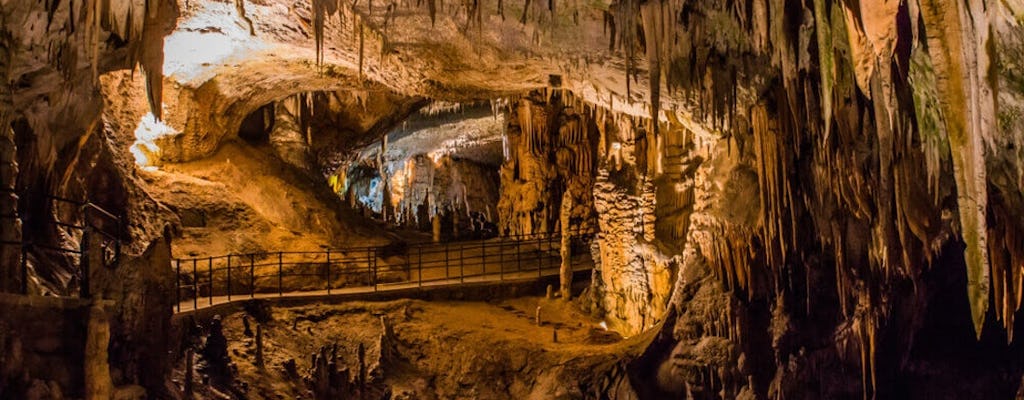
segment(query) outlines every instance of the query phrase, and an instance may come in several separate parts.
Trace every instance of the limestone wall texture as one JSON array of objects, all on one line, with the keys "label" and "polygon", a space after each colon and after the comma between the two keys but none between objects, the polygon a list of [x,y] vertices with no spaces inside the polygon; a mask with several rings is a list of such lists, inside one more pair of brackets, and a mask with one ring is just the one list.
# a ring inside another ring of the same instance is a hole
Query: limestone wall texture
[{"label": "limestone wall texture", "polygon": [[0,294],[0,306],[5,314],[0,323],[0,397],[13,399],[46,398],[82,398],[85,394],[86,340],[90,316],[91,302],[78,299],[47,298]]}]

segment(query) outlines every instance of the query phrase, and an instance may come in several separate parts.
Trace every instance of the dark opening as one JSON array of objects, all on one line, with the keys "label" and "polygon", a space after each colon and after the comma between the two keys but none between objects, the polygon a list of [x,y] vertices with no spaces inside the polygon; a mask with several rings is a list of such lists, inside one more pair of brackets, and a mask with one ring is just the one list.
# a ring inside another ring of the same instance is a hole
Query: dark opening
[{"label": "dark opening", "polygon": [[274,125],[274,103],[268,103],[249,114],[242,122],[239,128],[238,135],[243,139],[249,142],[264,142],[268,141],[270,133],[273,129]]}]

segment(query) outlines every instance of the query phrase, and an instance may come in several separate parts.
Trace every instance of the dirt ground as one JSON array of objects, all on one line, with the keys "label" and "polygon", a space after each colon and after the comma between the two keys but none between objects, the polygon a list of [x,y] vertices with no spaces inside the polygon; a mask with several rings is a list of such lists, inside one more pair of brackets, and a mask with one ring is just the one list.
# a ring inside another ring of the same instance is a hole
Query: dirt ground
[{"label": "dirt ground", "polygon": [[[358,348],[361,343],[366,349],[367,388],[364,398],[431,399],[524,399],[583,398],[582,391],[618,362],[642,350],[649,338],[637,337],[624,340],[618,334],[604,330],[600,322],[580,312],[573,303],[539,297],[525,297],[495,302],[468,302],[404,300],[385,302],[354,302],[337,305],[315,305],[287,308],[248,307],[246,311],[223,317],[223,324],[237,392],[251,399],[283,399],[316,398],[312,390],[314,356],[323,347],[330,349],[336,346],[337,370],[346,370],[350,381],[356,382],[359,369]],[[254,333],[261,324],[264,359],[264,368],[257,368],[255,336],[246,335],[245,322]],[[215,393],[205,388],[196,393],[198,398],[217,398]],[[381,318],[386,319],[394,334],[387,335]],[[541,326],[534,323],[538,306],[541,310]],[[176,373],[180,383],[182,363]]]}]

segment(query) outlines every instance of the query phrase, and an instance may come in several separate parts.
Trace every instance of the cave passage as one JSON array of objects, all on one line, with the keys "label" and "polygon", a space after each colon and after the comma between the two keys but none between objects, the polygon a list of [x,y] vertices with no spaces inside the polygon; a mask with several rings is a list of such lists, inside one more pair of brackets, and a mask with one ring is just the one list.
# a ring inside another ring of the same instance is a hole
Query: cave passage
[{"label": "cave passage", "polygon": [[439,235],[436,239],[482,239],[496,236],[498,204],[500,185],[499,170],[503,162],[505,118],[503,113],[497,113],[490,102],[475,104],[451,104],[434,102],[400,123],[379,141],[356,151],[351,166],[335,177],[340,195],[390,225]]}]

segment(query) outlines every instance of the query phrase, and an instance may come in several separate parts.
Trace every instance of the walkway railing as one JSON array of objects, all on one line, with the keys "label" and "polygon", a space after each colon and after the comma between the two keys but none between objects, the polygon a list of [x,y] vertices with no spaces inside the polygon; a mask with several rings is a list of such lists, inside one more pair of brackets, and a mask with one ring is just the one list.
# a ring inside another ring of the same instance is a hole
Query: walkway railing
[{"label": "walkway railing", "polygon": [[[270,297],[298,294],[331,294],[386,291],[428,286],[525,279],[557,274],[561,265],[561,233],[505,237],[482,240],[373,247],[358,247],[310,252],[267,252],[175,260],[177,313],[245,298]],[[570,255],[574,270],[592,267],[589,244],[593,234],[586,232],[572,235]]]},{"label": "walkway railing", "polygon": [[[71,199],[53,195],[45,195],[46,201],[52,202],[48,214],[42,217],[26,218],[22,221],[23,237],[25,227],[35,224],[49,226],[62,230],[69,236],[80,235],[78,248],[66,247],[65,243],[54,245],[26,240],[16,241],[0,241],[0,245],[11,246],[20,246],[21,251],[19,271],[20,292],[28,295],[29,267],[29,255],[34,253],[37,263],[41,257],[69,257],[71,264],[78,262],[79,298],[90,298],[90,284],[91,268],[100,267],[116,267],[120,260],[124,223],[122,218],[90,202]],[[17,214],[0,215],[3,224],[12,224],[23,218]],[[78,224],[64,221],[60,217],[62,207],[70,210],[70,219],[80,219]],[[12,189],[0,189],[0,193],[18,193]],[[97,261],[102,265],[90,265],[90,261]],[[89,248],[96,244],[99,248]]]}]

